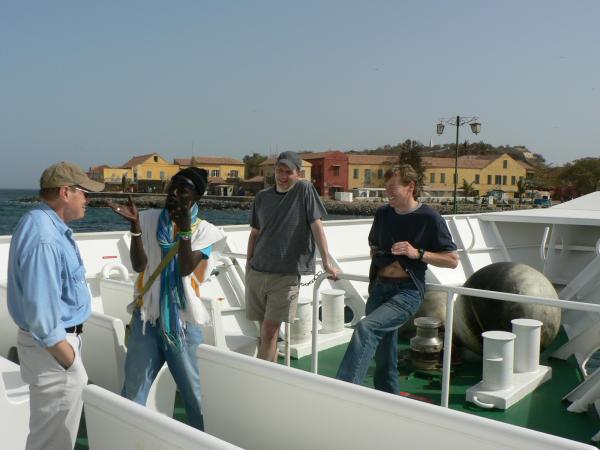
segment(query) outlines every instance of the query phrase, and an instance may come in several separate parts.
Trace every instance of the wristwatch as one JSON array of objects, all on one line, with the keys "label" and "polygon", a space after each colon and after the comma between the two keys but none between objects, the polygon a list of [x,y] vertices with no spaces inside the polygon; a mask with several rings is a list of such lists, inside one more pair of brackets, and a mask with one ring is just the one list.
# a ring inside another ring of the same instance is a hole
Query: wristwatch
[{"label": "wristwatch", "polygon": [[419,248],[418,251],[419,257],[418,255],[417,261],[421,261],[424,255],[425,251],[425,249],[421,248]]}]

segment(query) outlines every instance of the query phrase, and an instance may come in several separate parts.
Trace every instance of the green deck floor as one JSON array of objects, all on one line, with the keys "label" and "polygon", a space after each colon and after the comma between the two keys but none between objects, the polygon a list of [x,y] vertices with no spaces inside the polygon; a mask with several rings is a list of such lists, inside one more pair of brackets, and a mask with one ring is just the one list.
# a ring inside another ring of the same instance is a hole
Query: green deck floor
[{"label": "green deck floor", "polygon": [[[582,378],[574,358],[564,361],[553,359],[548,360],[548,355],[566,341],[566,336],[561,332],[550,348],[546,350],[542,356],[542,364],[551,366],[553,371],[552,379],[545,383],[531,394],[507,410],[487,410],[465,401],[465,394],[467,389],[481,380],[481,363],[466,363],[454,367],[451,377],[451,386],[449,404],[452,409],[468,413],[591,444],[591,437],[600,430],[600,421],[595,411],[579,414],[574,414],[567,411],[568,403],[561,402],[562,397],[579,384]],[[402,390],[418,395],[428,397],[436,404],[440,404],[441,390],[441,372],[414,372],[404,369],[400,369],[400,381]],[[345,350],[345,345],[319,352],[319,374],[330,377],[334,377]],[[302,370],[310,371],[311,356],[292,361],[292,366]],[[185,423],[185,411],[178,395],[175,407],[175,418]],[[86,449],[85,425],[83,418],[76,449]],[[373,387],[373,378],[374,364],[372,364],[364,384],[368,387]],[[400,345],[400,351],[407,349],[407,343]]]}]

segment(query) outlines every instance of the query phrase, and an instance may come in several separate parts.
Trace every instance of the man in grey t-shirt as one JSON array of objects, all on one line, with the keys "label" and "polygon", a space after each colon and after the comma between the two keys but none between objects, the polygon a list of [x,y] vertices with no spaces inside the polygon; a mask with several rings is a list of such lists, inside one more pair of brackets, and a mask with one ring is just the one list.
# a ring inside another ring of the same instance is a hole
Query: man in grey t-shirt
[{"label": "man in grey t-shirt", "polygon": [[300,275],[313,274],[315,270],[314,258],[315,250],[315,240],[321,255],[324,269],[335,279],[339,271],[330,264],[326,238],[321,219],[327,213],[313,185],[307,181],[299,179],[301,160],[297,153],[288,151],[280,154],[275,167],[275,186],[264,190],[257,194],[253,207],[251,221],[251,231],[248,242],[246,276],[246,315],[249,320],[260,321],[260,342],[258,357],[265,360],[277,362],[277,337],[282,322],[292,322],[295,317],[299,288]]}]

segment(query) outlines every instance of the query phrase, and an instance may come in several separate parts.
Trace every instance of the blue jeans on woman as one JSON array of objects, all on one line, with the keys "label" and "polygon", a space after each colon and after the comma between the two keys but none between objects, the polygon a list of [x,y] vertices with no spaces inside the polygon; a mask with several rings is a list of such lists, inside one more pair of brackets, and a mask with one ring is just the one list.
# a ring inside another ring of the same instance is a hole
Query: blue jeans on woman
[{"label": "blue jeans on woman", "polygon": [[374,377],[374,385],[377,390],[398,394],[401,390],[398,380],[397,357],[397,344],[398,328],[413,317],[416,313],[422,301],[421,295],[412,281],[391,282],[376,280],[366,304],[366,316],[357,324],[336,376],[338,379],[356,384],[362,384],[368,370],[371,360],[375,355],[376,367]]},{"label": "blue jeans on woman", "polygon": [[133,315],[128,343],[128,349],[125,364],[125,378],[122,395],[131,400],[145,406],[150,388],[158,372],[166,361],[183,400],[189,424],[199,430],[203,430],[203,419],[201,411],[201,404],[200,379],[196,352],[198,347],[203,341],[203,334],[200,327],[187,323],[182,348],[178,349],[167,342],[160,331],[160,324],[153,325],[146,323],[145,334],[142,333],[143,326],[138,309]]}]

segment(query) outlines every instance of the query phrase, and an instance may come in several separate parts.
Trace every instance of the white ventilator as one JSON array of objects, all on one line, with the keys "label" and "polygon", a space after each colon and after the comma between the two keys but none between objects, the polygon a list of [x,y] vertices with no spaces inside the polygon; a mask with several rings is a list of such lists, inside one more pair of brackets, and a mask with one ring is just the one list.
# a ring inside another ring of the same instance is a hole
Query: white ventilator
[{"label": "white ventilator", "polygon": [[336,333],[344,330],[344,297],[345,291],[338,289],[331,289],[327,290],[321,291],[322,305],[322,322],[323,326],[322,333]]},{"label": "white ventilator", "polygon": [[296,319],[291,323],[290,340],[291,345],[310,341],[311,337],[311,323],[312,301],[309,299],[299,299],[296,312]]},{"label": "white ventilator", "polygon": [[541,330],[543,323],[538,320],[521,318],[512,320],[512,330],[516,337],[515,345],[514,364],[514,373],[526,373],[537,372],[539,365],[540,350]]},{"label": "white ventilator", "polygon": [[514,341],[516,336],[512,333],[501,331],[490,331],[482,333],[483,341],[483,386],[489,390],[500,390],[512,387],[513,375],[514,351]]},{"label": "white ventilator", "polygon": [[469,388],[466,393],[467,400],[483,408],[493,408],[506,409],[523,398],[544,382],[551,378],[551,368],[539,364],[541,327],[543,322],[532,319],[521,318],[512,320],[512,333],[501,331],[489,331],[482,333],[483,341],[483,373],[481,382]]}]

